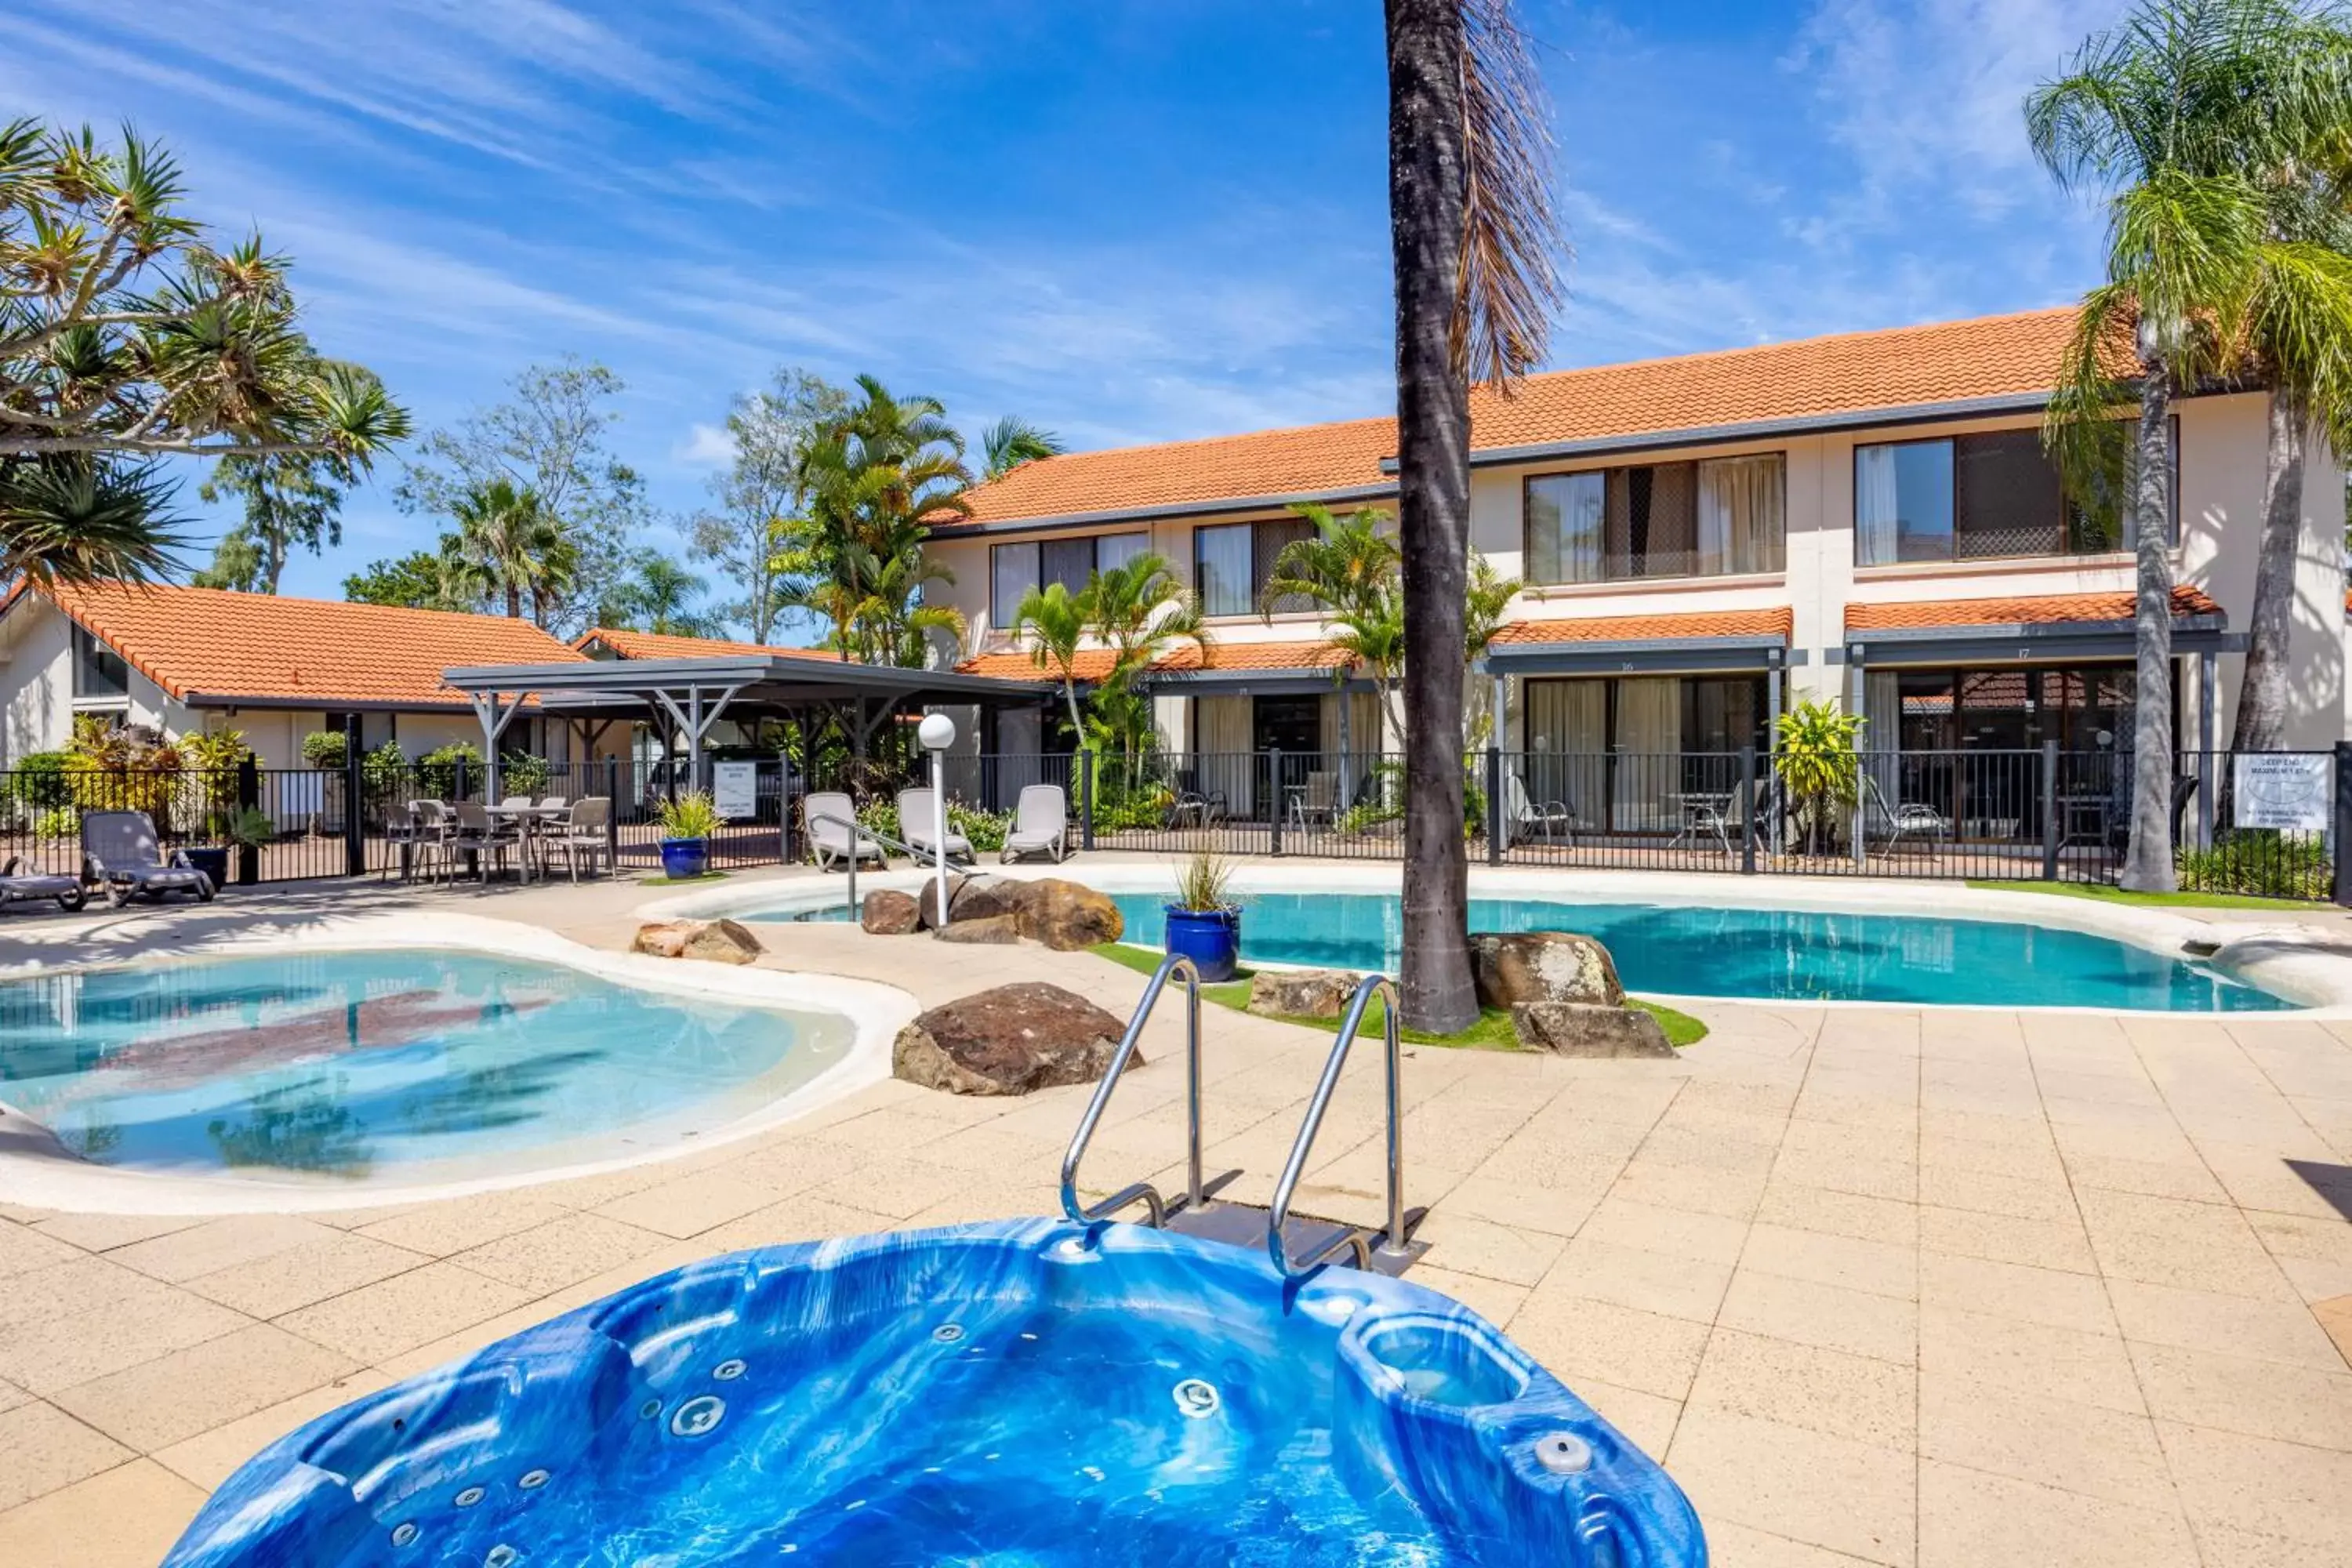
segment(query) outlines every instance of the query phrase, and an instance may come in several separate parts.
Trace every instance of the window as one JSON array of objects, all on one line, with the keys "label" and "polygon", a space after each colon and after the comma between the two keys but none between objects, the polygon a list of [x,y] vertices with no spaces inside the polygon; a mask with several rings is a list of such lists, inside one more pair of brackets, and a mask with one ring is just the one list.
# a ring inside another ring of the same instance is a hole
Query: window
[{"label": "window", "polygon": [[[1854,457],[1856,563],[1869,565],[2092,553],[2131,548],[2135,531],[2126,517],[2102,521],[2065,500],[2056,468],[2045,453],[2038,431],[2022,430],[1856,447]],[[2172,508],[2177,539],[2177,423]]]},{"label": "window", "polygon": [[[1258,592],[1273,576],[1275,563],[1290,542],[1313,537],[1314,526],[1301,518],[1196,528],[1193,534],[1194,583],[1204,616],[1238,616],[1259,613]],[[1312,610],[1313,602],[1294,595],[1270,605],[1276,613]]]},{"label": "window", "polygon": [[128,689],[128,668],[121,656],[79,625],[73,627],[73,697],[77,700],[100,700],[126,698]]},{"label": "window", "polygon": [[1060,582],[1073,595],[1085,587],[1094,574],[1124,564],[1149,551],[1149,534],[1139,531],[995,545],[991,551],[991,624],[1003,630],[1013,627],[1020,603],[1031,588]]},{"label": "window", "polygon": [[1784,454],[1771,453],[1694,463],[1633,466],[1601,471],[1539,476],[1526,482],[1526,569],[1529,581],[1540,584],[1585,583],[1779,572],[1785,561],[1786,477]]}]

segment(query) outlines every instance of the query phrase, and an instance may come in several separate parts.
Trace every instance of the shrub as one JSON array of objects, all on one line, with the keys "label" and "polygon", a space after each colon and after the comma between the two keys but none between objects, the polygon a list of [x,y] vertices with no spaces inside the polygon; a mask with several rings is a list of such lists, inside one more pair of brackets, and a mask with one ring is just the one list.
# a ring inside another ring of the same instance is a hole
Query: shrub
[{"label": "shrub", "polygon": [[482,778],[480,752],[469,742],[459,740],[425,753],[416,760],[420,790],[426,795],[444,799],[454,798],[457,794],[457,775],[463,763],[468,790],[478,786]]},{"label": "shrub", "polygon": [[348,765],[348,736],[343,731],[314,731],[301,741],[300,751],[304,763],[311,768],[325,771],[341,770]]},{"label": "shrub", "polygon": [[118,726],[94,714],[76,718],[65,773],[73,805],[80,810],[128,810],[146,812],[161,834],[171,831],[172,807],[180,786],[181,754],[159,731],[143,725]]},{"label": "shrub", "polygon": [[362,764],[363,777],[370,784],[381,787],[394,783],[404,775],[408,766],[408,760],[396,739],[387,739],[376,748],[365,753]]},{"label": "shrub", "polygon": [[1776,741],[1774,765],[1811,853],[1819,853],[1825,831],[1858,801],[1861,785],[1856,745],[1865,720],[1842,712],[1833,703],[1810,700],[1775,719]]},{"label": "shrub", "polygon": [[856,817],[859,825],[870,831],[904,840],[895,798],[877,795],[856,809]]},{"label": "shrub", "polygon": [[68,775],[72,759],[65,751],[33,752],[22,758],[9,777],[8,795],[34,811],[51,810],[69,804],[73,795]]},{"label": "shrub", "polygon": [[552,765],[544,759],[523,752],[508,752],[501,754],[499,764],[499,788],[503,794],[541,795],[552,776]]},{"label": "shrub", "polygon": [[2273,829],[2232,829],[2218,835],[2211,849],[2183,848],[2177,855],[2179,885],[2189,890],[2309,900],[2326,900],[2333,890],[2332,867],[2324,842],[2315,836],[2286,835]]},{"label": "shrub", "polygon": [[947,813],[950,831],[961,835],[969,840],[976,852],[995,852],[1002,849],[1013,820],[1013,813],[998,814],[966,806],[951,800],[948,805]]},{"label": "shrub", "polygon": [[60,805],[41,813],[34,823],[34,835],[37,839],[73,841],[79,837],[79,811],[72,805]]}]

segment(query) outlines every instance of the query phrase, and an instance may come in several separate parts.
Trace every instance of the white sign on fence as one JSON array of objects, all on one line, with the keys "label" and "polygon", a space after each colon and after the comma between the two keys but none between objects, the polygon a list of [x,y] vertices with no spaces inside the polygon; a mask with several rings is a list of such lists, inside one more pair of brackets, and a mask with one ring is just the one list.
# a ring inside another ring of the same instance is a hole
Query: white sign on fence
[{"label": "white sign on fence", "polygon": [[752,762],[719,762],[712,764],[713,799],[718,816],[727,819],[749,818],[757,816],[757,763]]},{"label": "white sign on fence", "polygon": [[2234,793],[2234,820],[2237,826],[2318,832],[2327,830],[2332,814],[2332,758],[2326,755],[2279,753],[2240,753],[2235,759]]}]

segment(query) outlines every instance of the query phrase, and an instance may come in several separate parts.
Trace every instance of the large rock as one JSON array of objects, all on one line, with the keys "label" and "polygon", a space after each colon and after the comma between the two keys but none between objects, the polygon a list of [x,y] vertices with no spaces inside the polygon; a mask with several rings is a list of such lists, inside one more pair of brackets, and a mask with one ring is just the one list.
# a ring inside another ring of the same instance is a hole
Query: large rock
[{"label": "large rock", "polygon": [[667,958],[687,958],[743,965],[753,963],[764,950],[751,930],[734,921],[724,919],[708,921],[692,920],[642,924],[632,943],[633,952]]},{"label": "large rock", "polygon": [[926,879],[917,897],[920,927],[935,930],[945,924],[1015,913],[1023,898],[1022,883],[972,875],[950,874],[948,898],[949,920],[943,922],[940,918],[937,875]]},{"label": "large rock", "polygon": [[1010,913],[974,919],[961,919],[945,927],[936,929],[932,934],[939,941],[958,943],[1010,945],[1018,943],[1021,935],[1017,918]]},{"label": "large rock", "polygon": [[1105,894],[1073,881],[1048,878],[1011,885],[1021,889],[1015,907],[1022,934],[1056,951],[1075,951],[1120,940],[1124,934],[1124,919],[1116,903]]},{"label": "large rock", "polygon": [[1622,1005],[1624,994],[1608,949],[1589,936],[1561,931],[1537,931],[1518,933],[1474,933],[1469,940],[1477,998],[1482,1006],[1506,1008],[1541,1003],[1582,1004],[1614,1007]]},{"label": "large rock", "polygon": [[901,1030],[893,1047],[893,1075],[925,1087],[967,1095],[1021,1095],[1043,1087],[1094,1081],[1107,1069],[1125,1026],[1104,1009],[1061,987],[1037,983],[1023,983],[991,989],[929,1010]]},{"label": "large rock", "polygon": [[903,892],[888,889],[877,889],[866,894],[861,904],[860,919],[863,930],[871,934],[899,935],[913,933],[920,928],[919,910],[915,897]]},{"label": "large rock", "polygon": [[1567,1057],[1608,1058],[1673,1058],[1675,1054],[1657,1019],[1647,1012],[1634,1008],[1588,1004],[1538,1003],[1515,1005],[1511,1010],[1515,1032],[1522,1046]]},{"label": "large rock", "polygon": [[1255,972],[1248,1007],[1251,1013],[1281,1017],[1337,1019],[1342,1016],[1361,977],[1353,972],[1323,969],[1282,971],[1261,969]]}]

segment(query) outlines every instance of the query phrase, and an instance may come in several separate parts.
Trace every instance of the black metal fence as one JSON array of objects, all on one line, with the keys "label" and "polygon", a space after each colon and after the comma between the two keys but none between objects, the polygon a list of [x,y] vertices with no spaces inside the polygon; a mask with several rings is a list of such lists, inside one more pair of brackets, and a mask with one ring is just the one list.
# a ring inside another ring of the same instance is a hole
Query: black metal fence
[{"label": "black metal fence", "polygon": [[[1865,752],[1818,777],[1764,752],[1577,753],[1491,750],[1465,758],[1465,834],[1474,856],[1492,863],[1739,873],[2110,882],[2123,868],[2135,787],[2129,753],[2040,749]],[[386,763],[364,756],[337,769],[0,772],[0,855],[50,872],[78,868],[81,815],[111,808],[146,811],[167,848],[229,848],[232,881],[277,881],[408,870],[415,803],[610,800],[607,851],[623,874],[658,868],[663,805],[698,784],[711,794],[723,819],[709,855],[719,869],[792,862],[803,855],[801,798],[816,790],[846,795],[862,819],[896,834],[898,794],[930,784],[926,763],[842,761],[814,777],[772,757],[706,759],[698,780],[681,764],[634,761]],[[1395,859],[1402,855],[1403,766],[1394,753],[1265,752],[946,755],[940,763],[955,826],[984,852],[1002,843],[1026,789],[1059,789],[1073,847],[1144,852]],[[2310,900],[2339,896],[2332,849],[2338,820],[2352,824],[2352,746],[2331,752],[2184,752],[2173,758],[2165,814],[2180,887],[2192,891]]]}]

